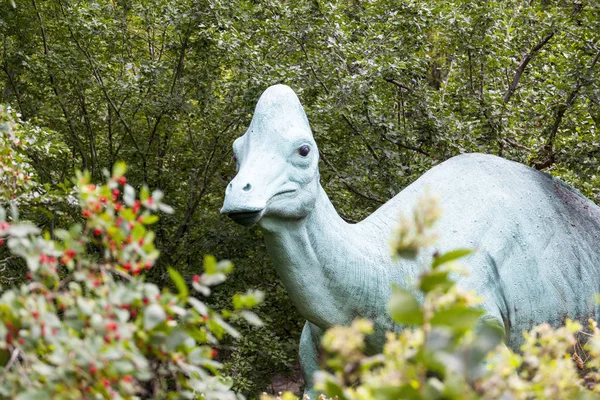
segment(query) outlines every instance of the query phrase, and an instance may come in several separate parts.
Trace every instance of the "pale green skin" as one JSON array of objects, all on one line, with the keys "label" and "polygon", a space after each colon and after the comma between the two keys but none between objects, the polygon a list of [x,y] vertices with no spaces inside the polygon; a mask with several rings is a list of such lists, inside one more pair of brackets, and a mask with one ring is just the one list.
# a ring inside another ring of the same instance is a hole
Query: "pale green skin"
[{"label": "pale green skin", "polygon": [[[319,182],[318,150],[302,106],[292,89],[282,84],[267,88],[259,100],[249,129],[233,146],[238,163],[238,173],[227,188],[222,213],[261,211],[241,222],[247,225],[258,222],[264,232],[267,248],[282,281],[299,312],[307,319],[300,341],[300,361],[307,384],[307,394],[312,394],[313,373],[318,369],[318,349],[322,332],[334,325],[346,325],[359,316],[374,320],[376,333],[367,340],[371,352],[382,348],[385,331],[395,329],[386,309],[393,283],[410,288],[433,250],[423,253],[416,261],[392,260],[390,243],[400,212],[410,212],[425,189],[440,196],[443,215],[436,226],[441,234],[435,250],[442,252],[465,247],[476,249],[475,253],[464,260],[471,274],[460,280],[459,285],[476,291],[484,300],[485,318],[495,321],[505,329],[507,343],[514,348],[522,341],[522,331],[542,322],[558,325],[567,317],[580,320],[598,316],[599,308],[594,301],[594,294],[600,291],[600,208],[574,190],[547,175],[523,165],[490,155],[472,154],[457,156],[433,168],[359,224],[348,224],[338,215]],[[304,157],[297,150],[304,144],[310,146],[310,153]]]}]

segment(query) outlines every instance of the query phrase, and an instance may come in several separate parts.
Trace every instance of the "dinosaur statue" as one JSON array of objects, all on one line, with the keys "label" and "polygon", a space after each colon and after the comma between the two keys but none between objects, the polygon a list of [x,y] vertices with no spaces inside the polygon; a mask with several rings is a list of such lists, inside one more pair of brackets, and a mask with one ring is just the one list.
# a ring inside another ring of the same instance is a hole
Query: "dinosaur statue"
[{"label": "dinosaur statue", "polygon": [[228,185],[221,213],[246,226],[258,223],[263,230],[267,248],[279,275],[295,306],[306,320],[300,343],[300,362],[307,385],[307,393],[311,394],[313,372],[318,369],[318,349],[322,332],[334,325],[346,325],[359,316],[374,321],[375,333],[367,342],[368,348],[378,349],[384,344],[384,332],[395,328],[386,310],[392,283],[407,287],[417,276],[423,261],[392,260],[389,241],[401,211],[410,211],[425,188],[440,196],[443,215],[437,224],[441,237],[436,249],[441,252],[467,247],[478,249],[464,261],[470,268],[470,275],[460,279],[458,285],[475,290],[482,297],[485,316],[505,328],[507,344],[514,348],[522,341],[522,331],[542,322],[558,325],[567,317],[580,320],[598,316],[600,309],[595,303],[594,294],[600,291],[600,208],[575,190],[548,175],[518,163],[490,155],[466,154],[451,158],[430,170],[364,220],[355,224],[346,223],[337,213],[320,183],[318,166],[319,152],[302,105],[292,89],[281,84],[267,88],[259,99],[249,130],[232,144],[239,172]]}]

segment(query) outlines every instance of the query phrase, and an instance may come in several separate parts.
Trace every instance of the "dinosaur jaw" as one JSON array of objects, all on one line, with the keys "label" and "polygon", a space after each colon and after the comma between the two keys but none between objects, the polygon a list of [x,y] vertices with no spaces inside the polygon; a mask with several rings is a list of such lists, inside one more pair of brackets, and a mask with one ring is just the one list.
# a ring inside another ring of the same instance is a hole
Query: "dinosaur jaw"
[{"label": "dinosaur jaw", "polygon": [[231,218],[235,222],[243,226],[251,226],[258,222],[261,218],[264,210],[259,210],[255,211],[249,211],[235,212],[227,213],[227,216]]}]

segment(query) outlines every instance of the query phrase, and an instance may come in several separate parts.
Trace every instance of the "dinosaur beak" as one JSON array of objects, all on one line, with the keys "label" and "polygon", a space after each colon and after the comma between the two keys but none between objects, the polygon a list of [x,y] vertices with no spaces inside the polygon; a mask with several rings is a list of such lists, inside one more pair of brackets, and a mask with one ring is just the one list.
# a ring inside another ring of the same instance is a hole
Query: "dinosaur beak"
[{"label": "dinosaur beak", "polygon": [[224,202],[220,212],[230,217],[235,222],[244,226],[250,226],[258,222],[262,216],[266,205],[266,199],[262,199],[265,190],[260,190],[256,183],[251,182],[254,180],[244,174],[238,174],[228,185],[226,189]]}]

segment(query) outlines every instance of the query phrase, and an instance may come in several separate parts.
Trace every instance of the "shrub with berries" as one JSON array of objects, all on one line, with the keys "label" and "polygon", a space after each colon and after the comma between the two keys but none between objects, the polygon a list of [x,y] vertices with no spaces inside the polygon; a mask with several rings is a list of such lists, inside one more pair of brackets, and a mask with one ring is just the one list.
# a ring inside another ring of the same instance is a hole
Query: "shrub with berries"
[{"label": "shrub with berries", "polygon": [[34,173],[31,166],[22,155],[19,150],[23,145],[23,131],[15,129],[17,116],[11,109],[0,105],[0,204],[9,201],[15,201],[21,194],[29,192],[35,183],[31,178]]},{"label": "shrub with berries", "polygon": [[[11,253],[25,260],[28,281],[20,286],[4,290],[0,298],[0,398],[29,399],[38,398],[87,399],[190,398],[217,399],[238,398],[231,392],[228,380],[219,376],[220,363],[216,360],[218,341],[226,335],[238,336],[238,332],[226,321],[235,318],[244,318],[251,323],[260,325],[260,320],[248,309],[262,301],[261,292],[250,292],[234,296],[231,310],[215,312],[200,299],[210,295],[211,287],[223,282],[232,268],[231,263],[208,256],[204,258],[204,272],[188,282],[175,270],[167,269],[178,292],[172,292],[145,281],[144,273],[153,267],[159,255],[154,243],[155,235],[151,228],[159,219],[157,212],[170,213],[172,208],[163,203],[163,193],[143,187],[137,196],[135,189],[127,183],[124,164],[118,162],[111,173],[105,172],[107,182],[102,185],[92,184],[88,173],[79,173],[75,181],[83,222],[68,229],[42,233],[35,225],[20,221],[15,209],[8,215],[0,208],[0,236]],[[192,295],[189,286],[200,295]]]}]

